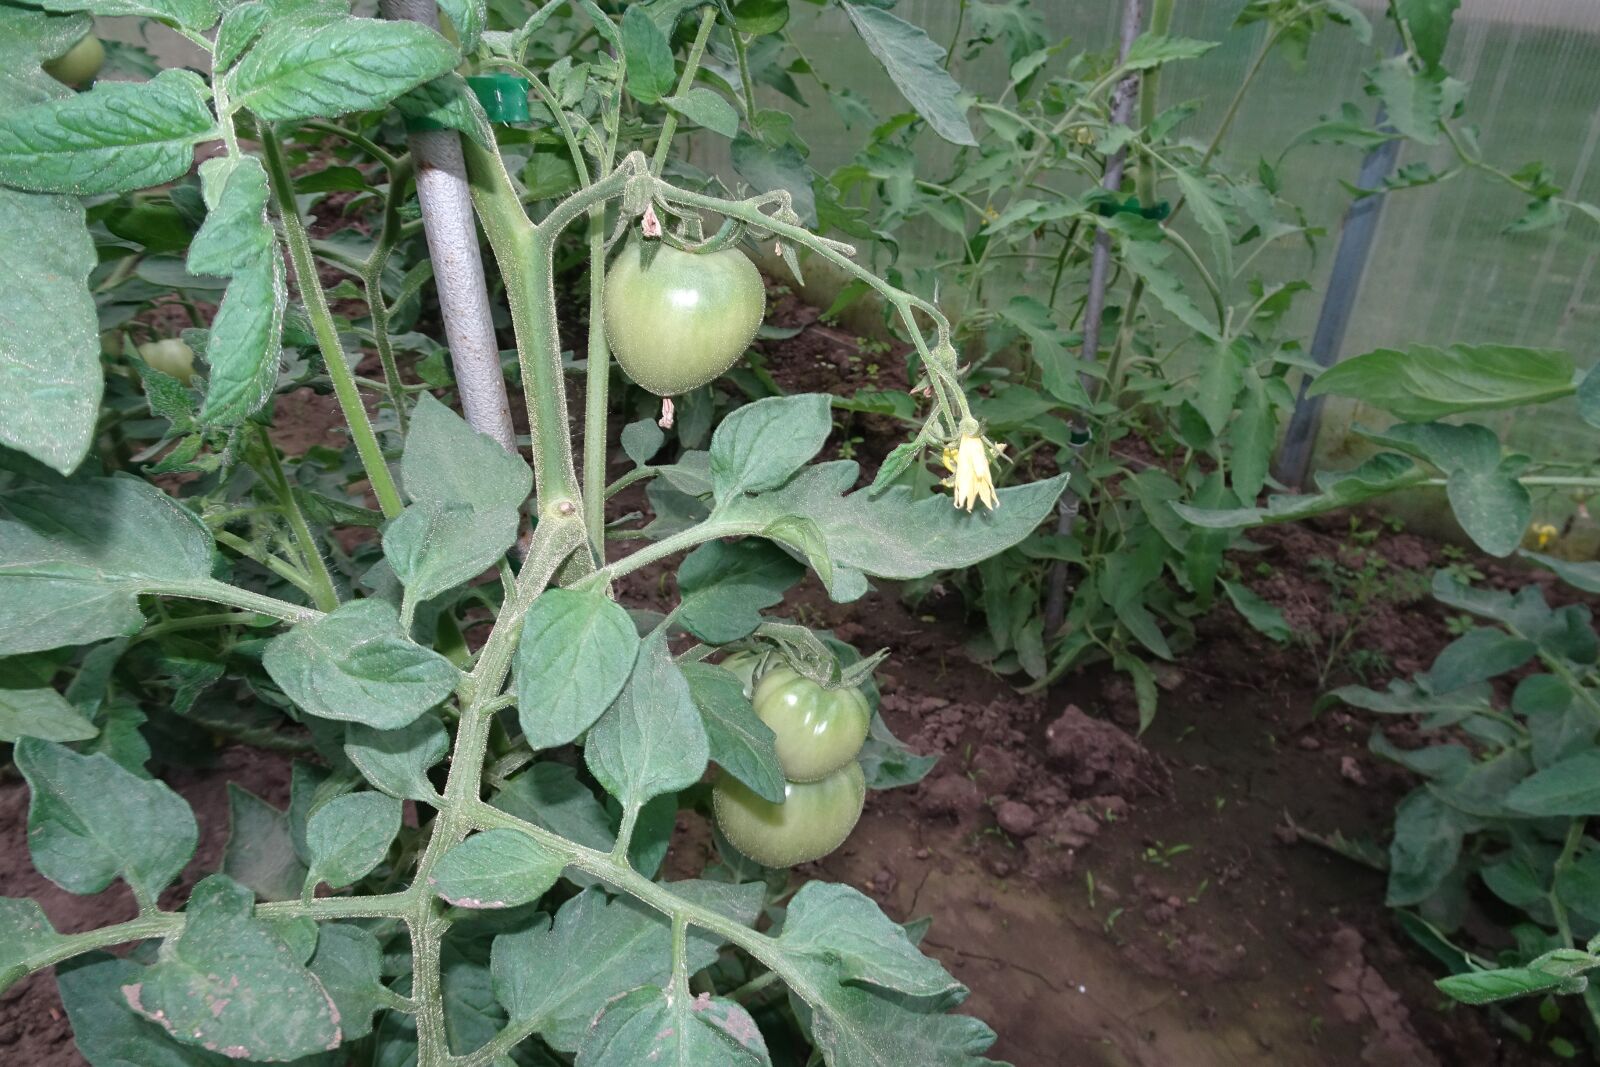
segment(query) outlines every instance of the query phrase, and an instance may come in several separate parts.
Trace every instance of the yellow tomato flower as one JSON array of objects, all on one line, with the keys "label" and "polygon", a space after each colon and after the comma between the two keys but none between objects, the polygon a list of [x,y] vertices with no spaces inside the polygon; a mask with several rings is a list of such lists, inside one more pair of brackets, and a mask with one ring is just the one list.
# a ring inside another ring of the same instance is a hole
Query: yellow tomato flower
[{"label": "yellow tomato flower", "polygon": [[1559,531],[1554,525],[1546,523],[1533,524],[1530,532],[1533,534],[1537,549],[1542,550],[1555,540]]},{"label": "yellow tomato flower", "polygon": [[997,455],[1003,446],[990,446],[981,436],[963,435],[958,444],[946,446],[941,457],[943,464],[954,475],[943,483],[954,488],[953,505],[971,512],[975,504],[981,502],[991,510],[1000,506],[989,467],[991,447]]}]

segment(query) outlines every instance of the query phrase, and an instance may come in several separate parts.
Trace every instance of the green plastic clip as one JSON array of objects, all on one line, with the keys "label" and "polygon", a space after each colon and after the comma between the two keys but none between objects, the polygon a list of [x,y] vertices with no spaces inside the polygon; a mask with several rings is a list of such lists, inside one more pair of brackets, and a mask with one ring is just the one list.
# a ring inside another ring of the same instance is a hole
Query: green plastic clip
[{"label": "green plastic clip", "polygon": [[1149,207],[1141,207],[1138,197],[1131,197],[1119,203],[1112,199],[1104,199],[1094,203],[1094,209],[1102,218],[1124,213],[1138,215],[1146,219],[1157,221],[1165,220],[1171,212],[1170,202],[1163,200]]},{"label": "green plastic clip", "polygon": [[492,73],[469,76],[466,80],[483,107],[491,123],[500,124],[526,123],[530,121],[528,97],[531,86],[526,79],[507,73]]}]

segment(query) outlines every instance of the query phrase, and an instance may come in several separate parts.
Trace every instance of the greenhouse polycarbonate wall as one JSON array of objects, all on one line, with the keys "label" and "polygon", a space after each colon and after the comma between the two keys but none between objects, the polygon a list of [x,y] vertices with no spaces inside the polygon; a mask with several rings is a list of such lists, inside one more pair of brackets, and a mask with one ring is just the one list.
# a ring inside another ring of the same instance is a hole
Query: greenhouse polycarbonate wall
[{"label": "greenhouse polycarbonate wall", "polygon": [[[1600,227],[1582,217],[1533,233],[1503,233],[1525,208],[1517,194],[1481,176],[1462,175],[1441,185],[1389,195],[1342,350],[1345,357],[1378,347],[1468,341],[1564,347],[1585,367],[1595,361],[1600,346]],[[1471,86],[1466,106],[1487,158],[1511,172],[1538,158],[1574,199],[1600,200],[1600,3],[1593,0],[1463,0],[1445,65]],[[1396,39],[1379,3],[1362,3],[1374,20],[1375,44],[1363,47],[1348,30],[1332,26],[1313,42],[1306,71],[1294,71],[1281,54],[1270,58],[1222,153],[1238,170],[1253,168],[1263,155],[1273,160],[1293,136],[1348,100],[1370,110],[1359,73]],[[1314,251],[1286,245],[1262,266],[1278,278],[1306,277],[1315,289],[1299,302],[1292,326],[1308,344],[1329,274],[1339,225],[1361,162],[1359,150],[1312,145],[1291,153],[1279,166],[1286,194],[1329,231]],[[1173,33],[1224,41],[1205,58],[1169,67],[1161,88],[1163,106],[1200,99],[1206,107],[1187,129],[1196,141],[1207,138],[1262,42],[1264,28],[1229,29],[1241,0],[1178,0]],[[838,11],[795,4],[790,31],[825,80],[849,84],[883,114],[904,106]],[[1071,48],[1107,49],[1115,43],[1122,7],[1120,0],[1035,0],[1052,36],[1072,38]],[[1592,455],[1595,436],[1570,411],[1517,422],[1514,413],[1497,416],[1513,447],[1542,455]],[[844,132],[813,81],[799,80],[811,108],[791,108],[820,171],[847,161],[865,131]],[[901,0],[895,10],[944,43],[956,32],[957,0]],[[1327,408],[1318,462],[1347,463],[1346,428],[1363,415],[1336,401]],[[1005,83],[1000,62],[972,66],[957,60],[951,69],[970,90],[992,92]],[[927,225],[906,227],[897,235],[907,256],[947,247],[948,234]],[[919,145],[929,176],[937,176],[953,149],[925,132]],[[695,146],[700,163],[725,170],[725,141]],[[1442,169],[1451,157],[1446,146],[1431,161]],[[1565,501],[1548,501],[1553,516],[1571,509]]]}]

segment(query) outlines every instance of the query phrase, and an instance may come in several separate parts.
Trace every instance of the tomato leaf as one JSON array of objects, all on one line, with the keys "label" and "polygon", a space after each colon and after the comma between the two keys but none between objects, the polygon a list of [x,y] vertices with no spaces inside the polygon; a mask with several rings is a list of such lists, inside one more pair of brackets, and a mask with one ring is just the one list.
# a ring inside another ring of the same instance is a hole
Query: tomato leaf
[{"label": "tomato leaf", "polygon": [[449,747],[449,735],[437,715],[425,714],[404,727],[384,730],[353,723],[346,727],[344,749],[346,755],[372,785],[395,798],[425,801],[434,798],[437,794],[427,777],[427,771],[444,759]]},{"label": "tomato leaf", "polygon": [[307,820],[306,845],[310,858],[310,878],[336,889],[350,885],[366,876],[383,860],[400,829],[403,808],[399,800],[377,791],[363,791],[335,797],[316,809]]},{"label": "tomato leaf", "polygon": [[35,867],[50,880],[70,892],[84,894],[101,892],[119,875],[128,882],[139,902],[152,905],[159,893],[175,879],[191,857],[198,841],[198,828],[188,804],[164,783],[136,776],[102,754],[82,756],[58,744],[25,737],[14,747],[14,760],[31,788],[28,822],[28,844]]},{"label": "tomato leaf", "polygon": [[137,1013],[159,1024],[182,1043],[223,1051],[229,1057],[286,1061],[339,1047],[341,1037],[335,1005],[320,981],[299,962],[280,937],[254,918],[251,892],[223,875],[213,875],[197,885],[189,900],[183,932],[158,963],[121,988],[124,999]]},{"label": "tomato leaf", "polygon": [[664,639],[658,636],[641,647],[632,674],[616,699],[590,730],[584,751],[585,762],[602,786],[627,808],[636,810],[655,795],[683,789],[699,780],[709,758],[708,740],[684,675],[673,659]]},{"label": "tomato leaf", "polygon": [[477,909],[509,908],[538,899],[555,883],[564,865],[563,857],[549,851],[528,835],[514,829],[495,829],[472,835],[448,851],[435,868],[430,880],[433,890],[446,901],[458,907]]},{"label": "tomato leaf", "polygon": [[696,998],[691,995],[678,995],[653,985],[636,989],[607,1004],[586,1035],[577,1053],[576,1067],[628,1067],[645,1063],[670,1067],[766,1067],[771,1063],[762,1033],[753,1019],[737,1002],[721,997]]},{"label": "tomato leaf", "polygon": [[38,904],[30,899],[0,897],[0,992],[25,975],[23,965],[29,957],[50,947],[61,939]]},{"label": "tomato leaf", "polygon": [[1308,389],[1309,395],[1341,395],[1361,400],[1408,422],[1425,422],[1451,415],[1539,404],[1573,393],[1573,362],[1563,351],[1484,344],[1440,347],[1413,345],[1404,350],[1379,349],[1343,360],[1317,378]]},{"label": "tomato leaf", "polygon": [[262,901],[277,901],[298,899],[308,871],[297,855],[287,813],[277,809],[252,793],[230,781],[228,788],[230,829],[222,864],[222,872],[251,889]]},{"label": "tomato leaf", "polygon": [[209,93],[203,80],[190,70],[165,70],[146,83],[101,81],[91,91],[0,113],[0,183],[27,190],[88,195],[138,190],[179,178],[191,165],[194,145],[215,135],[214,117],[207,103]]},{"label": "tomato leaf", "polygon": [[[531,1027],[551,1048],[570,1053],[578,1050],[595,1015],[615,996],[643,985],[665,983],[670,973],[672,958],[670,925],[661,915],[629,899],[610,900],[601,888],[588,888],[563,904],[552,920],[541,916],[529,930],[495,938],[492,959],[494,993],[513,1021]],[[761,883],[729,884],[704,881],[667,882],[665,888],[701,906],[713,908],[745,925],[753,925],[761,911],[764,889]],[[714,963],[723,939],[702,929],[691,927],[687,941],[687,965],[692,973]]]},{"label": "tomato leaf", "polygon": [[75,199],[0,188],[0,247],[29,251],[7,256],[0,268],[0,321],[8,325],[0,337],[0,382],[5,383],[5,397],[0,402],[0,444],[23,452],[62,473],[69,473],[81,462],[93,438],[102,389],[96,309],[86,284],[97,257],[87,231],[83,206]]},{"label": "tomato leaf", "polygon": [[402,481],[412,504],[386,528],[383,540],[385,555],[407,589],[401,617],[406,619],[416,604],[470,580],[502,558],[517,538],[520,506],[532,491],[532,474],[521,458],[506,452],[493,438],[472,429],[461,417],[425,392],[416,405],[402,460]]},{"label": "tomato leaf", "polygon": [[955,144],[975,147],[978,143],[966,118],[961,87],[945,69],[945,49],[930,39],[924,30],[880,8],[846,3],[844,8],[859,36],[882,65],[904,98],[941,138]]},{"label": "tomato leaf", "polygon": [[653,104],[672,91],[675,75],[675,62],[667,35],[652,20],[642,5],[630,5],[623,15],[621,30],[626,59],[626,80],[629,94],[642,103]]},{"label": "tomato leaf", "polygon": [[445,657],[412,641],[402,630],[394,608],[382,600],[371,598],[348,602],[315,622],[301,624],[268,642],[261,661],[271,678],[299,707],[320,718],[361,723],[382,730],[404,727],[449,696],[459,679],[459,672]]},{"label": "tomato leaf", "polygon": [[526,617],[514,665],[519,718],[527,743],[536,750],[570,743],[588,729],[617,697],[632,674],[641,644],[635,625],[625,609],[598,590],[583,592],[557,588],[539,595]]},{"label": "tomato leaf", "polygon": [[761,610],[781,603],[785,592],[804,576],[804,567],[771,543],[758,539],[746,539],[732,543],[712,541],[699,546],[681,563],[678,578],[681,600],[676,617],[690,633],[712,644],[725,644],[749,635],[761,623]]},{"label": "tomato leaf", "polygon": [[458,49],[433,30],[418,23],[312,13],[270,22],[240,64],[225,76],[232,106],[246,108],[265,121],[278,121],[335,116],[380,108],[416,86],[445,74],[460,62]]},{"label": "tomato leaf", "polygon": [[53,688],[0,690],[0,741],[13,743],[25,736],[58,742],[77,741],[94,737],[100,730],[85,718]]},{"label": "tomato leaf", "polygon": [[784,795],[784,775],[776,753],[774,733],[756,713],[749,699],[745,697],[741,681],[730,672],[718,666],[702,663],[686,663],[681,666],[707,734],[711,759],[761,797],[773,803],[782,803]]},{"label": "tomato leaf", "polygon": [[830,396],[823,394],[803,394],[794,396],[768,397],[737,409],[723,420],[713,435],[710,450],[710,464],[715,498],[720,502],[745,494],[777,488],[819,452],[832,429]]}]

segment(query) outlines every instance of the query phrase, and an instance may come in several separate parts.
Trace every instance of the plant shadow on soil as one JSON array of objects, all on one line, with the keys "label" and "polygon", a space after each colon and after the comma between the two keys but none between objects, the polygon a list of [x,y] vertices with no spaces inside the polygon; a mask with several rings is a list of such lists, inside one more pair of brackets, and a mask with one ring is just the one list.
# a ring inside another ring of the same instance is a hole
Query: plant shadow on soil
[{"label": "plant shadow on soil", "polygon": [[[1323,689],[1300,650],[1273,646],[1224,606],[1202,622],[1197,646],[1162,674],[1161,709],[1151,729],[1133,739],[1134,694],[1123,680],[1097,669],[1068,677],[1044,695],[1028,697],[965,656],[961,646],[982,620],[964,617],[956,597],[938,594],[912,609],[885,586],[852,605],[833,605],[810,578],[776,611],[891,656],[879,673],[887,724],[914,748],[942,758],[922,784],[870,795],[862,821],[843,849],[796,874],[841,880],[876,898],[894,919],[933,918],[923,946],[973,989],[965,1007],[998,1031],[993,1057],[1017,1064],[1162,1067],[1250,1064],[1511,1065],[1543,1061],[1477,1011],[1449,1007],[1431,985],[1437,970],[1401,935],[1383,904],[1383,875],[1298,838],[1293,828],[1384,840],[1395,801],[1411,786],[1404,774],[1366,752],[1371,722],[1341,710],[1312,714]],[[220,749],[213,767],[164,775],[194,806],[203,833],[198,856],[162,903],[178,907],[202,874],[221,865],[230,779],[281,808],[287,803],[287,756],[235,745]],[[1305,563],[1350,551],[1345,528],[1259,531],[1255,590],[1285,610],[1295,630],[1335,632],[1347,623],[1328,608],[1332,592]],[[0,780],[0,895],[38,898],[60,930],[81,931],[133,916],[132,897],[119,885],[96,897],[71,897],[33,872],[25,845],[26,789],[13,772]],[[0,997],[0,1062],[36,1067],[80,1065],[50,974],[32,976]],[[781,294],[772,318],[803,331],[764,346],[767,368],[790,390],[889,384],[852,380],[851,341]],[[1369,683],[1423,668],[1449,639],[1443,613],[1420,595],[1382,601],[1363,615],[1358,644],[1382,651],[1390,670]],[[299,424],[281,427],[302,448],[332,435],[331,399],[301,394],[278,409]],[[1423,574],[1448,560],[1440,545],[1389,532],[1368,546],[1398,568]],[[673,877],[695,873],[712,852],[704,819],[683,811],[667,866]],[[629,603],[661,608],[675,594],[659,563],[626,579]],[[894,428],[856,421],[863,460],[886,452]],[[1475,561],[1493,585],[1514,587],[1539,577]],[[633,490],[614,501],[619,513],[645,506]],[[890,354],[883,369],[904,381],[900,361]]]}]

